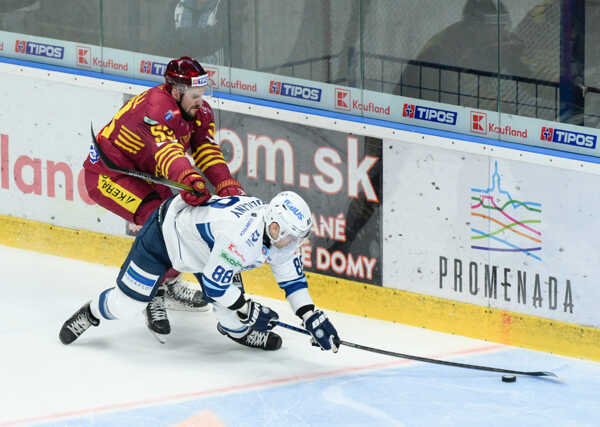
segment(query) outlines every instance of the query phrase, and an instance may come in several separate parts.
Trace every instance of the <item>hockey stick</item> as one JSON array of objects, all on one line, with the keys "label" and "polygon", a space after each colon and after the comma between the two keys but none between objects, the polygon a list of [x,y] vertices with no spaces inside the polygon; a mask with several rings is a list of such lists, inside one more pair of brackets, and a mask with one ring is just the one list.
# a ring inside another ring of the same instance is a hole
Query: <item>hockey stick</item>
[{"label": "hockey stick", "polygon": [[[538,377],[551,377],[558,378],[557,374],[547,371],[523,371],[504,369],[484,366],[467,364],[440,360],[417,356],[393,352],[361,345],[346,341],[340,339],[340,344],[358,349],[395,357],[436,364],[463,368],[470,369],[502,373],[524,375]],[[277,326],[279,326],[310,336],[310,333],[304,329],[293,326],[280,321],[272,321],[271,323]]]},{"label": "hockey stick", "polygon": [[100,148],[95,136],[92,123],[91,126],[91,134],[94,147],[97,152],[104,163],[110,170],[159,184],[175,189],[188,191],[200,196],[199,194],[190,187],[184,184],[161,177],[143,172],[139,171],[122,168],[118,166],[110,159],[106,155]]}]

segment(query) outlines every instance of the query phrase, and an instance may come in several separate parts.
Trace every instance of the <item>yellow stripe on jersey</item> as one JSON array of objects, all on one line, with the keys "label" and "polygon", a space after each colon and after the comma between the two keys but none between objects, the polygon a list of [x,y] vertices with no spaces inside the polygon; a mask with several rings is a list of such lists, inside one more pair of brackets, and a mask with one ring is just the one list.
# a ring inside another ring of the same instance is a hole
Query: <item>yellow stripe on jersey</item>
[{"label": "yellow stripe on jersey", "polygon": [[207,156],[199,163],[196,166],[203,172],[208,168],[216,164],[227,164],[221,155],[218,156]]},{"label": "yellow stripe on jersey", "polygon": [[196,148],[195,153],[197,153],[202,150],[207,149],[215,149],[220,151],[220,147],[217,145],[211,142],[207,142],[207,143],[202,144]]},{"label": "yellow stripe on jersey", "polygon": [[126,139],[119,133],[116,140],[114,141],[116,145],[117,145],[133,153],[133,154],[137,154],[140,150],[142,148],[132,143],[128,140]]},{"label": "yellow stripe on jersey", "polygon": [[119,147],[126,151],[127,151],[133,154],[137,154],[138,151],[135,149],[130,148],[129,146],[125,145],[117,140],[114,140],[114,144]]},{"label": "yellow stripe on jersey", "polygon": [[129,139],[135,140],[143,145],[141,137],[129,129],[124,125],[121,125],[121,131],[124,131],[122,132],[131,138]]},{"label": "yellow stripe on jersey", "polygon": [[140,149],[144,147],[144,143],[140,141],[132,139],[132,138],[125,133],[123,132],[119,132],[118,137],[121,137],[123,140],[128,142],[133,146],[139,149]]},{"label": "yellow stripe on jersey", "polygon": [[210,156],[214,156],[216,155],[222,157],[222,153],[219,149],[215,147],[216,148],[210,148],[196,151],[192,156],[196,164],[198,164],[202,162],[204,158],[210,155]]},{"label": "yellow stripe on jersey", "polygon": [[130,212],[135,213],[143,200],[113,181],[107,175],[99,175],[97,187],[102,194]]},{"label": "yellow stripe on jersey", "polygon": [[168,177],[168,171],[171,164],[174,160],[181,157],[185,157],[183,150],[183,146],[180,144],[173,143],[166,145],[155,153],[156,167],[157,173],[162,176]]},{"label": "yellow stripe on jersey", "polygon": [[165,163],[166,163],[164,167],[164,176],[168,178],[168,172],[170,168],[172,163],[177,159],[181,158],[186,156],[181,151],[179,154],[175,153],[174,155],[168,157]]},{"label": "yellow stripe on jersey", "polygon": [[118,136],[122,138],[123,138],[123,140],[128,142],[133,146],[139,149],[143,148],[145,144],[143,142],[140,137],[135,134],[131,133],[125,126],[122,126],[119,132]]}]

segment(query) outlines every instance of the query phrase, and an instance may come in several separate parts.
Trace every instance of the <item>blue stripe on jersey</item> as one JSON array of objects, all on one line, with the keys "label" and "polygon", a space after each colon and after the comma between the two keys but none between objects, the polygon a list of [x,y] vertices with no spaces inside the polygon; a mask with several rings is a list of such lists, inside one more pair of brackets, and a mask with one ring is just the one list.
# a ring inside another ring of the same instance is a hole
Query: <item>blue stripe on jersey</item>
[{"label": "blue stripe on jersey", "polygon": [[213,248],[215,239],[211,231],[210,226],[208,223],[202,223],[200,224],[196,224],[196,227],[200,234],[203,240],[205,241],[211,251]]},{"label": "blue stripe on jersey", "polygon": [[230,286],[228,285],[223,286],[209,279],[205,275],[201,274],[201,283],[204,293],[209,297],[214,298],[222,296],[225,292],[225,290]]},{"label": "blue stripe on jersey", "polygon": [[305,274],[296,279],[279,283],[280,288],[281,288],[285,291],[286,297],[296,291],[300,289],[307,288],[308,286]]},{"label": "blue stripe on jersey", "polygon": [[245,332],[248,328],[248,326],[243,326],[242,328],[238,329],[232,329],[224,327],[222,323],[219,323],[222,329],[228,332],[235,333],[241,333]]},{"label": "blue stripe on jersey", "polygon": [[104,318],[108,320],[113,320],[117,317],[113,315],[108,308],[107,303],[107,299],[108,293],[114,291],[115,287],[104,290],[100,295],[99,298],[99,310],[101,314]]},{"label": "blue stripe on jersey", "polygon": [[130,266],[127,270],[127,274],[134,278],[137,281],[147,286],[152,287],[155,285],[156,281],[150,278],[142,276],[137,272]]}]

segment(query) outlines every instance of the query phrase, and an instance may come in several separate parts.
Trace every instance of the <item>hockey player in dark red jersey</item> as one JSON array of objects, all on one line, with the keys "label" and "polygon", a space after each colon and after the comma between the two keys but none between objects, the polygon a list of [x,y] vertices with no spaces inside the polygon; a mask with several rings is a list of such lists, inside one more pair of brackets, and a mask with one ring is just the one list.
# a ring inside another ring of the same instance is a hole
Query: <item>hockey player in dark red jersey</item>
[{"label": "hockey player in dark red jersey", "polygon": [[[98,134],[97,139],[100,148],[109,159],[121,168],[140,171],[166,178],[192,187],[196,193],[182,192],[183,201],[193,206],[206,202],[211,195],[200,172],[210,181],[219,196],[232,196],[245,194],[240,184],[232,177],[219,146],[214,140],[215,128],[213,111],[204,98],[209,88],[208,74],[197,61],[188,56],[169,61],[165,73],[165,83],[152,88],[130,99]],[[172,191],[167,187],[110,170],[102,161],[93,146],[84,164],[86,188],[90,197],[98,204],[128,221],[141,226],[162,201],[172,196]],[[149,328],[162,343],[171,330],[165,307],[165,296],[195,309],[206,309],[206,303],[202,299],[202,293],[187,287],[178,280],[179,272],[173,270],[166,274],[164,283],[146,308],[146,320]],[[193,157],[193,164],[186,155]]]}]

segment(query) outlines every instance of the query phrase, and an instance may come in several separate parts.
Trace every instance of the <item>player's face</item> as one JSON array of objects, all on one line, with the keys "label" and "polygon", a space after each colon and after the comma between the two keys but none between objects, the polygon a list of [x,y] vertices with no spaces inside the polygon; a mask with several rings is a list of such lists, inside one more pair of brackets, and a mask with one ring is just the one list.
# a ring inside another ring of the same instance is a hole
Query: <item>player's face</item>
[{"label": "player's face", "polygon": [[276,222],[272,222],[269,227],[269,233],[273,238],[273,244],[275,247],[280,249],[292,244],[299,245],[300,241],[297,237],[292,235],[293,234],[288,234],[279,238],[280,230],[280,225]]},{"label": "player's face", "polygon": [[180,101],[181,108],[186,115],[191,118],[195,118],[198,110],[202,105],[206,87],[194,87],[196,88],[191,88],[185,91]]}]

